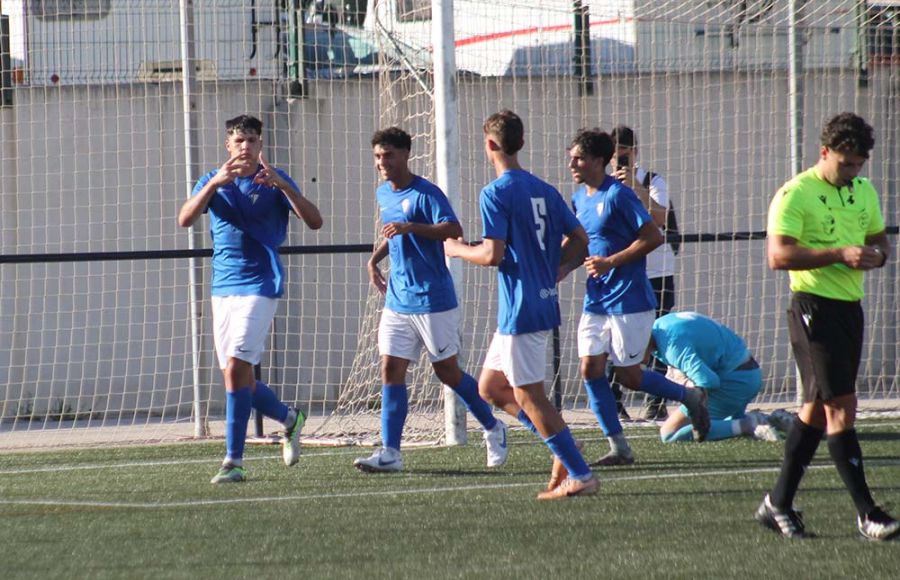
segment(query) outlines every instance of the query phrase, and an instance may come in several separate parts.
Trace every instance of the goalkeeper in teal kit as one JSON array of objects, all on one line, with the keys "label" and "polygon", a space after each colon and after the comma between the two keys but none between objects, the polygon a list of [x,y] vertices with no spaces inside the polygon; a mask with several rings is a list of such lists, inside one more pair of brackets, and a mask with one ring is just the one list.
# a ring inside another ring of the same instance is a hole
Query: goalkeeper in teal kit
[{"label": "goalkeeper in teal kit", "polygon": [[[674,381],[706,390],[708,397],[708,409],[710,417],[710,430],[706,440],[718,440],[742,436],[771,441],[780,439],[778,433],[765,415],[756,411],[746,413],[747,406],[758,394],[762,386],[762,374],[759,366],[742,339],[726,326],[706,316],[693,312],[677,312],[660,317],[653,323],[648,351],[669,368],[668,378]],[[693,441],[691,424],[685,407],[681,406],[661,425],[660,436],[663,442]]]}]

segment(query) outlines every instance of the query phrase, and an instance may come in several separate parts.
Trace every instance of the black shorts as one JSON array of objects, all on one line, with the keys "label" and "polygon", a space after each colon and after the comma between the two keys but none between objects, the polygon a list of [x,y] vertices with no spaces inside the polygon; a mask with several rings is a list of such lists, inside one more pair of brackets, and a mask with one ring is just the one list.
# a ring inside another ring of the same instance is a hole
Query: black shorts
[{"label": "black shorts", "polygon": [[669,313],[673,310],[675,303],[675,289],[674,276],[662,276],[664,277],[651,278],[650,282],[657,300],[656,318],[658,318]]},{"label": "black shorts", "polygon": [[863,312],[860,303],[835,300],[799,292],[793,294],[788,312],[788,326],[791,343],[803,385],[803,401],[830,400],[840,396],[854,393],[856,380],[861,358],[864,324]]},{"label": "black shorts", "polygon": [[[651,285],[654,291],[657,301],[656,317],[658,318],[669,313],[674,309],[675,301],[675,289],[674,276],[664,276],[650,279]],[[655,371],[664,374],[667,372],[668,367],[655,358],[651,358],[650,368]]]}]

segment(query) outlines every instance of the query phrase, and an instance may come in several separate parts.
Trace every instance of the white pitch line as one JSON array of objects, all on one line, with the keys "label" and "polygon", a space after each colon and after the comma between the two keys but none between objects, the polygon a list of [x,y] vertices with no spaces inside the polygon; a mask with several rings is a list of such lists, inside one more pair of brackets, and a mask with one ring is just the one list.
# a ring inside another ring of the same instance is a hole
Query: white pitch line
[{"label": "white pitch line", "polygon": [[[216,461],[209,459],[178,459],[172,460],[107,464],[75,464],[30,468],[11,469],[7,470],[0,469],[0,477],[11,475],[23,475],[41,473],[53,473],[71,471],[81,471],[111,469],[122,469],[173,465],[214,463]],[[321,456],[348,455],[361,453],[360,447],[349,447],[345,450],[330,452],[320,452],[301,455],[301,460]],[[270,455],[272,456],[246,457],[244,461],[253,461],[282,459],[280,455]],[[867,424],[861,427],[865,429],[881,427],[898,427],[896,421],[882,424]],[[403,453],[449,448],[447,447],[437,446],[433,447],[416,447],[407,449]],[[628,440],[656,439],[659,435],[638,435],[630,434]],[[582,441],[588,443],[605,441],[604,437],[577,437]],[[524,441],[520,442],[511,442],[510,445],[515,446],[536,445],[535,441]]]},{"label": "white pitch line", "polygon": [[[233,498],[217,500],[200,500],[148,503],[75,501],[44,499],[22,500],[0,500],[0,505],[64,507],[85,507],[121,509],[166,509],[205,506],[230,505],[248,503],[266,503],[300,501],[339,499],[353,497],[375,497],[446,493],[469,491],[502,490],[525,487],[537,487],[539,483],[524,482],[501,484],[481,484],[477,485],[376,491],[363,491],[286,496],[245,498]],[[719,470],[672,473],[629,475],[601,479],[601,485],[621,482],[738,475],[769,473],[777,473],[781,466],[776,467],[735,470]],[[900,465],[900,460],[872,462],[878,465]],[[810,466],[807,470],[817,470],[831,468],[831,464]]]},{"label": "white pitch line", "polygon": [[[204,464],[217,465],[217,460],[213,458],[202,458],[200,459],[180,459],[155,461],[103,464],[81,464],[27,468],[4,470],[0,470],[0,477],[11,475],[23,475],[39,473],[50,473],[76,471],[111,469],[120,469],[189,464]],[[350,450],[342,452],[326,452],[302,455],[300,459],[308,459],[312,457],[351,454]],[[281,455],[245,457],[244,462],[252,462],[264,460],[282,459]]]},{"label": "white pitch line", "polygon": [[[82,464],[74,464],[27,468],[10,469],[6,470],[0,469],[0,477],[15,475],[24,475],[42,473],[54,473],[74,471],[84,471],[110,469],[122,469],[192,464],[216,464],[217,459],[209,458],[200,458],[196,459],[181,459],[120,463]],[[307,453],[301,455],[301,460],[327,456],[344,455],[356,455],[370,451],[359,447],[347,447],[346,449],[338,451]],[[281,454],[277,455],[245,457],[243,461],[248,462],[274,460],[281,460]],[[449,449],[449,447],[415,447],[404,450],[404,453],[441,449]],[[537,445],[539,443],[528,441],[526,442],[510,442],[511,446]],[[586,442],[602,441],[606,439],[594,438],[579,439]],[[640,439],[645,437],[638,436],[629,439]]]}]

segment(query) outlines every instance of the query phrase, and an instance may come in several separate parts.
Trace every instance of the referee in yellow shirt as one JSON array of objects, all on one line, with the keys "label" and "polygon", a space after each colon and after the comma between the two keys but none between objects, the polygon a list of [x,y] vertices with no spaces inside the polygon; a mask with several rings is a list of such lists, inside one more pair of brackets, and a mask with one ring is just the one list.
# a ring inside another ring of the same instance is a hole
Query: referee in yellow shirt
[{"label": "referee in yellow shirt", "polygon": [[900,524],[873,501],[865,476],[861,450],[854,426],[857,407],[855,384],[861,357],[864,323],[860,302],[864,293],[864,272],[883,267],[888,259],[888,241],[877,192],[867,178],[858,177],[874,145],[874,130],[864,119],[853,113],[842,113],[829,120],[822,131],[820,154],[816,165],[791,179],[776,193],[769,207],[767,234],[767,258],[770,269],[788,270],[792,295],[788,316],[790,339],[803,386],[803,401],[796,421],[787,436],[782,467],[774,488],[764,499],[755,516],[761,524],[788,538],[812,537],[792,503],[802,478],[824,434],[830,454],[858,512],[858,530],[867,540],[887,540],[900,535]]}]

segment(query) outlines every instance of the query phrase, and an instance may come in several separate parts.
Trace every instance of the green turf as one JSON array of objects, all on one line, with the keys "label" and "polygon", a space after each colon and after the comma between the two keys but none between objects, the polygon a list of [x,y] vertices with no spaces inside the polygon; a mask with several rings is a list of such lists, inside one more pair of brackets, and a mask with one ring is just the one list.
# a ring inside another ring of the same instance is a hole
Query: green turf
[{"label": "green turf", "polygon": [[[222,443],[0,455],[0,548],[3,578],[201,578],[216,577],[279,578],[825,578],[897,578],[900,567],[900,541],[877,545],[858,539],[852,505],[834,469],[829,464],[824,444],[805,480],[799,499],[808,527],[822,537],[807,541],[786,541],[759,527],[751,516],[774,478],[781,456],[782,445],[744,440],[663,446],[649,429],[630,429],[638,460],[635,466],[602,470],[600,495],[558,502],[538,502],[533,498],[546,482],[550,463],[547,449],[520,432],[513,435],[510,462],[498,472],[485,469],[481,441],[466,447],[406,451],[404,473],[379,475],[357,473],[351,466],[352,459],[371,450],[306,448],[298,467],[284,467],[277,447],[249,447],[246,483],[223,486],[209,484],[223,449]],[[859,425],[869,481],[879,501],[900,505],[900,427],[883,422]],[[593,432],[585,432],[588,458],[596,458],[606,449]]]}]

